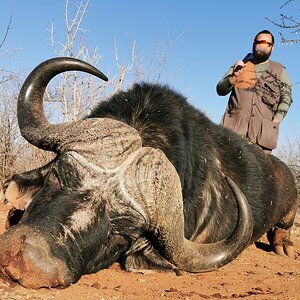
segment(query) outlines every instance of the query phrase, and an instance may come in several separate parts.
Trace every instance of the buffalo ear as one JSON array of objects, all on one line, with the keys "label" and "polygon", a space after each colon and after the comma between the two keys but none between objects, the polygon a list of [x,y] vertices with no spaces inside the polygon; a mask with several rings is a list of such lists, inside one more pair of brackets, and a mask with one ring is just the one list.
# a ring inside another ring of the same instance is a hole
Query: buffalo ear
[{"label": "buffalo ear", "polygon": [[12,178],[5,182],[4,187],[4,203],[11,207],[7,215],[7,218],[5,224],[5,228],[6,230],[11,227],[19,223],[26,209],[31,202],[35,194],[42,188],[43,184],[37,185],[29,185],[27,181],[23,177],[21,173],[20,175],[16,175],[12,176]]},{"label": "buffalo ear", "polygon": [[42,188],[42,184],[38,185],[32,185],[34,184],[29,185],[28,182],[25,182],[22,177],[22,174],[18,175],[15,175],[9,180],[4,184],[4,197],[5,195],[4,203],[10,205],[16,209],[23,210],[25,210],[28,206],[32,200],[32,199],[36,193],[37,192]]}]

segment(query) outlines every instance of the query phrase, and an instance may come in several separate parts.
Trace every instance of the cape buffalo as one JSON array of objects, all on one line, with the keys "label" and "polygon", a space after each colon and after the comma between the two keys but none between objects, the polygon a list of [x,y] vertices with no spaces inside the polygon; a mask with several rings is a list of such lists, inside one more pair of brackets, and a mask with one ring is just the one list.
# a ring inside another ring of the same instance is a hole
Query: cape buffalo
[{"label": "cape buffalo", "polygon": [[0,271],[4,277],[12,279],[29,288],[50,287],[65,287],[77,281],[81,275],[98,271],[118,260],[127,271],[151,269],[197,272],[211,271],[232,261],[251,243],[267,232],[271,243],[277,253],[293,256],[293,247],[288,231],[293,223],[297,205],[297,195],[294,180],[287,166],[274,156],[265,154],[258,146],[251,144],[231,131],[213,123],[202,113],[190,105],[185,97],[166,86],[144,83],[134,85],[129,90],[120,92],[97,106],[87,118],[67,124],[50,124],[44,114],[43,105],[43,96],[46,86],[53,77],[62,72],[75,70],[87,72],[105,80],[106,76],[89,64],[72,58],[55,58],[40,64],[27,78],[20,92],[18,103],[18,120],[21,133],[28,142],[42,149],[55,152],[56,156],[50,163],[37,169],[13,176],[5,185],[5,198],[15,206],[8,216],[8,229],[0,238]]}]

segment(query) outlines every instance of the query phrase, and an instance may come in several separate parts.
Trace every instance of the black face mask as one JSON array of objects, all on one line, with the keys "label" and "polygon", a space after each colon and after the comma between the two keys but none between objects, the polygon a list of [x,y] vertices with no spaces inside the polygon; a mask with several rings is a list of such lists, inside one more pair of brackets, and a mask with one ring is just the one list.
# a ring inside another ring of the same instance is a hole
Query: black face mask
[{"label": "black face mask", "polygon": [[259,63],[262,63],[268,60],[271,54],[271,51],[267,52],[260,48],[255,45],[253,45],[253,49],[252,50],[254,59]]}]

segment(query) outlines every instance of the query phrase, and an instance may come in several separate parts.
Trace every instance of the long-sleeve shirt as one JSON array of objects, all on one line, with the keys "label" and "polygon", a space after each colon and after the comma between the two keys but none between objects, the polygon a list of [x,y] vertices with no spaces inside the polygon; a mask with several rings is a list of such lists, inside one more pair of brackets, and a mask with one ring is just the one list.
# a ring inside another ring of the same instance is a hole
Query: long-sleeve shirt
[{"label": "long-sleeve shirt", "polygon": [[236,82],[232,85],[229,79],[233,71],[232,67],[217,85],[217,93],[220,95],[226,95],[230,92],[229,102],[221,121],[221,124],[262,147],[269,149],[274,149],[277,145],[279,130],[279,124],[285,116],[292,102],[291,91],[291,85],[286,70],[281,64],[270,60],[260,64],[255,64],[251,61],[246,62],[243,70],[236,78]]},{"label": "long-sleeve shirt", "polygon": [[[293,101],[292,98],[291,88],[291,84],[289,79],[288,74],[284,67],[280,79],[281,82],[280,87],[280,99],[277,110],[275,113],[274,118],[280,122],[282,121],[289,109]],[[223,77],[217,84],[217,91],[218,95],[223,96],[227,95],[228,93],[232,91],[233,86],[228,79],[233,72],[233,67],[231,67]],[[255,64],[254,66],[256,77],[258,80],[264,72],[269,66],[269,61],[265,62],[267,63]]]}]

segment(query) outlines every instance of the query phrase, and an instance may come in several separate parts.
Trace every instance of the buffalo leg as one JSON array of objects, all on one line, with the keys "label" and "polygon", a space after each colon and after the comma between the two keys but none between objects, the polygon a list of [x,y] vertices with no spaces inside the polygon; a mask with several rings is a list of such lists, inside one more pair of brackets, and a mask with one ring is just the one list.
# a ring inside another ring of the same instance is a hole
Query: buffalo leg
[{"label": "buffalo leg", "polygon": [[275,227],[268,231],[267,236],[268,239],[270,244],[273,248],[274,252],[278,255],[284,256],[286,255],[291,258],[295,258],[294,248],[294,244],[290,239],[290,235],[289,230],[277,227]]},{"label": "buffalo leg", "polygon": [[278,255],[282,255],[282,256],[286,255],[291,258],[293,259],[295,258],[294,245],[290,238],[290,229],[292,226],[294,222],[296,211],[296,207],[295,207],[290,210],[290,211],[282,220],[281,222],[277,224],[271,229],[267,232],[267,237],[271,246],[273,247],[274,252]]}]

